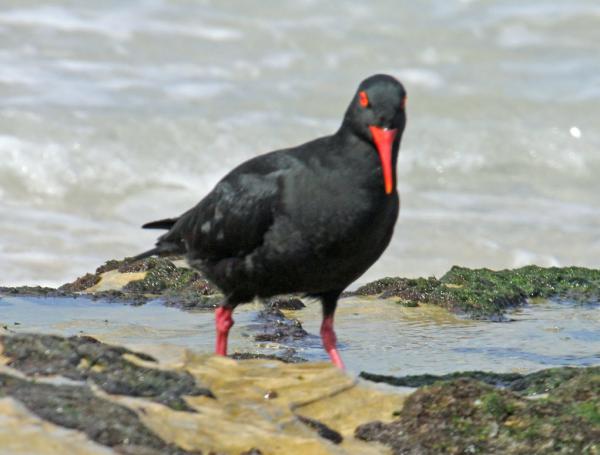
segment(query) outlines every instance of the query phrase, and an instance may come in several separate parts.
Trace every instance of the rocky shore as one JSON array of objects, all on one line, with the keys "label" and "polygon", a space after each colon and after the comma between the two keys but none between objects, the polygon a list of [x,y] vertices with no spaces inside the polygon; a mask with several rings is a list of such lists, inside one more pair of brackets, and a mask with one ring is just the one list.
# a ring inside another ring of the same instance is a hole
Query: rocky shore
[{"label": "rocky shore", "polygon": [[[455,266],[440,278],[412,278],[388,277],[367,284],[352,292],[346,292],[344,296],[373,296],[385,299],[395,299],[399,305],[413,307],[423,303],[432,304],[474,318],[501,319],[507,311],[524,305],[532,299],[556,298],[587,302],[596,302],[600,300],[600,270],[577,267],[541,267],[532,265],[517,269],[495,271],[487,269],[471,269]],[[120,261],[112,260],[97,268],[94,273],[88,273],[58,288],[36,287],[0,287],[0,295],[53,296],[74,297],[83,294],[99,298],[135,304],[143,304],[149,300],[160,299],[164,304],[181,308],[213,308],[219,303],[221,296],[216,288],[196,271],[188,268],[180,257],[162,258],[152,258],[137,261],[127,258]],[[272,300],[281,302],[290,301],[292,297]],[[296,299],[292,306],[302,302]]]},{"label": "rocky shore", "polygon": [[[0,324],[0,453],[34,453],[215,454],[290,454],[299,453],[414,454],[461,453],[502,454],[555,453],[600,454],[600,366],[551,368],[528,374],[473,371],[440,375],[392,376],[363,371],[359,380],[335,370],[328,364],[307,362],[293,348],[275,356],[242,351],[227,359],[195,354],[184,349],[168,363],[147,353],[109,344],[88,336],[67,336],[15,331]],[[507,271],[476,270],[454,267],[442,278],[384,278],[345,295],[387,299],[407,308],[432,304],[468,319],[509,320],[511,311],[538,299],[566,299],[572,302],[597,302],[600,294],[600,271],[580,268],[543,268],[532,266]],[[152,258],[141,261],[109,261],[98,269],[56,289],[35,287],[0,288],[0,298],[90,298],[135,306],[154,301],[186,310],[200,311],[213,309],[221,299],[217,289],[177,258]],[[311,338],[298,320],[289,316],[305,307],[300,296],[285,296],[265,302],[251,327],[254,343],[302,342]]]},{"label": "rocky shore", "polygon": [[[27,453],[27,436],[45,448],[38,453],[63,453],[81,432],[87,442],[81,453],[93,453],[102,446],[116,453],[137,454],[233,453],[237,454],[322,453],[386,453],[403,454],[465,453],[498,454],[553,453],[596,454],[600,448],[600,367],[549,369],[527,375],[468,372],[439,377],[431,376],[395,378],[362,373],[366,380],[404,386],[420,386],[413,394],[379,391],[354,380],[326,364],[283,364],[276,360],[243,360],[190,356],[178,367],[159,365],[152,356],[99,342],[91,338],[25,334],[0,337],[0,442],[13,453]],[[56,426],[70,429],[69,433],[56,431]],[[53,431],[42,430],[51,424]]]}]

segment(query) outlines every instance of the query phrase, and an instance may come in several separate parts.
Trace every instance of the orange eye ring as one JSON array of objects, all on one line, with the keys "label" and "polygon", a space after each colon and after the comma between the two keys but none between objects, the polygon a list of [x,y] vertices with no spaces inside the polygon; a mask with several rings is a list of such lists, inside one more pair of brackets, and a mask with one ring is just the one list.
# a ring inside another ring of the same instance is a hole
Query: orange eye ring
[{"label": "orange eye ring", "polygon": [[362,107],[365,108],[369,105],[369,100],[367,95],[365,91],[360,91],[359,94],[359,102]]}]

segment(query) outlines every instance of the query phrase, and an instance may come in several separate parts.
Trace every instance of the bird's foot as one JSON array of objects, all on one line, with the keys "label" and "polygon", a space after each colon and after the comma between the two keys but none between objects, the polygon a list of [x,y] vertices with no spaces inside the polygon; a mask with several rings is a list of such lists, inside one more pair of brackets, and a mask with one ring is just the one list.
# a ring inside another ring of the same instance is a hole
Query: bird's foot
[{"label": "bird's foot", "polygon": [[227,356],[227,349],[228,335],[230,328],[234,325],[234,321],[232,317],[233,308],[222,306],[215,310],[216,340],[216,347],[215,351],[216,355]]},{"label": "bird's foot", "polygon": [[343,360],[342,360],[340,355],[336,348],[327,351],[330,357],[332,363],[338,368],[342,370],[345,370],[345,366]]},{"label": "bird's foot", "polygon": [[333,328],[333,316],[326,316],[323,320],[320,333],[321,333],[322,342],[324,347],[328,354],[333,364],[341,370],[345,370],[345,366],[338,351],[336,345],[337,339],[335,332]]}]

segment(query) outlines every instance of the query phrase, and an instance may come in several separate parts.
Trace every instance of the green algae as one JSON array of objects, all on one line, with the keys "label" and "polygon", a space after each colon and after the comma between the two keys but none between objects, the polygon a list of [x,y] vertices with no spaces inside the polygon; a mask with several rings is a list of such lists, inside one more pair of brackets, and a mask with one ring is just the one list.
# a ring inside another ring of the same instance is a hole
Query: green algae
[{"label": "green algae", "polygon": [[419,303],[415,301],[409,300],[404,300],[400,299],[397,303],[401,306],[408,308],[415,308],[419,306]]},{"label": "green algae", "polygon": [[302,326],[301,322],[297,319],[289,318],[277,308],[273,306],[265,305],[265,308],[257,314],[258,323],[253,326],[259,333],[254,336],[255,341],[263,342],[267,341],[274,342],[281,342],[285,340],[300,339],[307,337],[308,333]]},{"label": "green algae", "polygon": [[507,309],[523,305],[531,298],[557,298],[583,302],[597,302],[600,297],[600,270],[577,267],[547,268],[532,265],[517,269],[495,271],[488,269],[471,269],[455,266],[438,280],[432,277],[411,279],[403,278],[386,278],[370,283],[357,289],[354,295],[379,295],[384,298],[399,297],[399,303],[408,307],[407,302],[436,304],[450,310],[463,312],[477,318],[500,318]]},{"label": "green algae", "polygon": [[246,352],[236,352],[230,355],[229,357],[236,360],[252,360],[256,359],[273,360],[279,361],[285,363],[304,363],[308,361],[303,358],[298,356],[296,350],[289,348],[291,349],[287,349],[280,354],[266,354]]},{"label": "green algae", "polygon": [[[542,453],[600,454],[600,427],[598,418],[600,406],[600,367],[594,368],[569,369],[568,379],[559,384],[552,382],[554,387],[545,395],[530,399],[523,393],[497,388],[483,382],[466,377],[437,382],[419,389],[408,398],[397,419],[393,423],[372,422],[356,428],[356,436],[361,439],[380,442],[391,446],[394,454],[443,453],[521,454]],[[533,390],[539,389],[539,376],[533,383]],[[555,371],[546,375],[546,379],[557,376]],[[532,391],[531,386],[523,390]]]},{"label": "green algae", "polygon": [[504,420],[510,415],[514,413],[515,409],[513,405],[508,401],[497,391],[493,391],[488,393],[481,398],[482,405],[486,412],[490,414],[497,419]]},{"label": "green algae", "polygon": [[144,279],[130,282],[123,289],[130,292],[158,294],[167,289],[178,290],[190,285],[194,281],[200,278],[199,274],[192,269],[177,267],[170,261],[162,258],[148,258],[144,260],[147,273]]},{"label": "green algae", "polygon": [[[441,278],[385,278],[369,283],[346,295],[378,295],[384,298],[398,298],[398,304],[409,308],[417,306],[421,303],[430,303],[477,318],[501,320],[506,310],[524,305],[531,299],[559,298],[579,302],[598,302],[600,298],[600,270],[579,267],[547,268],[532,265],[512,270],[471,269],[455,266]],[[161,298],[167,305],[181,307],[185,309],[204,308],[213,308],[219,304],[222,298],[218,290],[197,271],[186,267],[179,267],[172,262],[178,258],[151,257],[141,260],[126,258],[120,261],[111,260],[99,267],[94,274],[87,274],[57,289],[29,287],[11,288],[0,288],[0,294],[43,296],[76,296],[98,283],[103,273],[117,271],[121,273],[146,272],[144,279],[131,281],[121,289],[94,293],[96,297],[139,304],[151,299]],[[301,301],[288,297],[292,309],[301,309]],[[280,299],[283,306],[286,299]]]},{"label": "green algae", "polygon": [[102,445],[114,448],[120,453],[157,455],[162,454],[174,455],[195,453],[200,455],[200,452],[189,452],[164,441],[142,423],[136,413],[129,409],[95,395],[87,385],[55,385],[26,380],[0,373],[0,396],[9,396],[19,401],[32,412],[40,417],[57,425],[82,431],[91,439]]},{"label": "green algae", "polygon": [[131,300],[139,302],[143,299],[158,298],[162,299],[167,305],[181,307],[186,309],[199,308],[213,308],[219,304],[221,299],[218,289],[202,276],[198,271],[185,267],[178,267],[170,259],[159,257],[152,257],[141,260],[135,261],[126,258],[122,261],[110,261],[98,269],[104,271],[117,270],[122,273],[141,272],[147,272],[142,280],[134,280],[125,285],[117,299],[121,300]]},{"label": "green algae", "polygon": [[434,375],[430,374],[414,375],[399,377],[369,373],[364,371],[360,373],[360,377],[367,380],[378,383],[385,383],[393,386],[406,387],[420,387],[430,385],[440,381],[447,381],[462,378],[466,378],[478,380],[494,386],[503,387],[507,387],[514,382],[523,380],[524,376],[517,373],[497,373],[477,371],[457,372],[444,375]]},{"label": "green algae", "polygon": [[343,440],[342,435],[337,431],[332,429],[323,423],[315,419],[299,415],[297,415],[298,420],[310,428],[316,431],[319,436],[325,439],[329,440],[335,444],[340,444]]},{"label": "green algae", "polygon": [[[449,381],[459,379],[470,379],[480,381],[492,386],[509,389],[524,395],[530,395],[547,393],[557,388],[569,380],[581,377],[582,368],[568,367],[559,367],[539,371],[524,375],[516,373],[500,373],[477,371],[456,372],[444,375],[434,375],[428,374],[399,377],[361,372],[360,377],[373,382],[384,383],[394,386],[407,387],[424,387],[442,381]],[[585,368],[589,375],[600,377],[600,366]]]},{"label": "green algae", "polygon": [[126,257],[120,260],[111,259],[107,261],[96,269],[95,274],[98,275],[111,271],[116,270],[122,273],[142,272],[151,269],[159,263],[167,261],[171,263],[176,260],[183,259],[178,256],[171,256],[169,257],[150,257],[142,259],[136,259],[133,257]]},{"label": "green algae", "polygon": [[[81,295],[87,295],[97,299],[140,305],[154,299],[161,299],[166,305],[189,309],[208,309],[216,307],[222,301],[222,296],[217,288],[208,281],[196,270],[175,265],[173,261],[181,258],[176,257],[167,258],[159,257],[151,257],[140,260],[129,258],[121,260],[110,260],[96,269],[95,273],[88,273],[69,283],[64,284],[58,288],[24,286],[20,287],[0,287],[0,295],[38,297],[77,297]],[[140,272],[146,272],[144,278],[131,281],[121,288],[94,291],[94,286],[100,283],[105,273],[116,271],[122,274]]]},{"label": "green algae", "polygon": [[213,396],[209,390],[198,386],[192,376],[186,372],[167,371],[141,366],[128,360],[125,355],[135,356],[143,361],[152,362],[153,358],[143,354],[133,352],[121,347],[106,345],[90,337],[71,337],[67,338],[51,335],[29,334],[19,334],[8,336],[0,336],[4,351],[4,355],[10,359],[8,365],[28,375],[41,376],[61,375],[73,380],[86,380],[92,382],[108,393],[113,394],[144,397],[163,404],[177,410],[192,411],[185,401],[184,396]]},{"label": "green algae", "polygon": [[280,310],[291,310],[295,311],[300,310],[306,307],[300,298],[293,296],[278,296],[268,299],[264,302],[267,308],[275,309]]},{"label": "green algae", "polygon": [[15,287],[0,287],[0,296],[17,296],[40,297],[70,297],[74,295],[69,292],[54,288],[39,286],[19,286]]},{"label": "green algae", "polygon": [[72,283],[67,283],[59,287],[59,290],[69,293],[81,292],[95,285],[101,281],[101,277],[97,274],[88,273],[83,276],[78,278]]}]

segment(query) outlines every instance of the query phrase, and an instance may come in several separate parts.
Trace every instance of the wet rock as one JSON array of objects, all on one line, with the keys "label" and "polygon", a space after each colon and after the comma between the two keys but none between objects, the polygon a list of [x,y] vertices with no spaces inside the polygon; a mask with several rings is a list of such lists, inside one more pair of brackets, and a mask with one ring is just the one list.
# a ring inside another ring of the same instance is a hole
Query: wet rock
[{"label": "wet rock", "polygon": [[[506,387],[516,392],[527,395],[548,393],[558,388],[572,379],[577,378],[581,378],[600,377],[600,366],[595,367],[588,367],[584,369],[572,367],[566,367],[547,369],[528,374],[507,383]],[[600,395],[600,388],[598,392]]]},{"label": "wet rock", "polygon": [[455,266],[441,278],[386,278],[369,283],[350,295],[378,295],[384,298],[399,297],[401,303],[411,302],[436,304],[454,311],[464,312],[474,317],[500,319],[505,310],[523,305],[531,298],[557,298],[588,302],[597,302],[600,297],[600,270],[577,267],[551,268],[528,266],[517,269],[494,271],[487,269],[471,269]]},{"label": "wet rock", "polygon": [[188,268],[178,267],[170,261],[164,258],[157,258],[151,257],[143,260],[143,270],[147,272],[145,277],[141,280],[132,281],[122,289],[127,292],[158,295],[167,290],[175,291],[185,289],[193,290],[202,295],[207,295],[216,292],[216,289],[196,271]]},{"label": "wet rock", "polygon": [[119,264],[118,271],[122,273],[130,273],[141,272],[150,270],[154,268],[159,264],[164,263],[173,263],[174,261],[183,259],[184,258],[175,256],[173,257],[163,257],[159,258],[155,257],[151,257],[140,260],[136,260],[128,258],[126,258]]},{"label": "wet rock", "polygon": [[60,291],[64,291],[68,293],[81,292],[97,284],[101,279],[100,275],[95,274],[91,274],[89,273],[77,279],[72,283],[68,283],[63,285],[58,288]]},{"label": "wet rock", "polygon": [[[35,431],[36,448],[45,443],[51,444],[61,437],[60,426],[84,433],[91,440],[111,448],[115,453],[134,454],[184,453],[194,450],[217,454],[268,453],[345,453],[353,454],[382,453],[379,447],[374,450],[352,437],[353,428],[366,421],[387,418],[402,405],[403,397],[395,393],[387,393],[364,386],[325,363],[313,364],[288,364],[262,361],[240,362],[190,352],[174,362],[178,369],[174,371],[162,364],[161,372],[169,372],[180,378],[182,371],[192,376],[199,383],[208,384],[219,398],[186,397],[186,403],[197,412],[178,410],[155,402],[155,392],[147,396],[136,393],[136,384],[130,381],[130,366],[120,363],[122,359],[139,366],[153,361],[151,356],[137,353],[121,347],[103,345],[90,338],[75,339],[40,336],[29,340],[30,350],[24,338],[12,345],[7,340],[13,337],[5,336],[1,340],[0,389],[0,401],[0,422],[12,421],[11,428],[0,432],[0,447],[14,431],[14,440],[25,440]],[[106,394],[102,386],[103,378],[92,374],[107,373],[107,363],[115,363],[118,370],[123,370],[124,390]],[[340,440],[338,433],[344,437],[344,448],[335,447],[331,442]],[[55,424],[53,440],[47,436],[49,423]],[[151,382],[168,383],[163,377],[154,377]],[[298,420],[297,413],[308,419],[305,424]],[[35,416],[28,416],[22,405],[28,408]]]},{"label": "wet rock", "polygon": [[260,311],[257,316],[259,324],[253,326],[260,332],[254,337],[256,341],[265,341],[278,342],[301,339],[309,335],[303,328],[299,320],[286,317],[279,309],[267,306],[264,310]]},{"label": "wet rock", "polygon": [[151,257],[142,260],[130,262],[126,260],[110,265],[121,273],[146,272],[143,279],[131,281],[125,285],[121,291],[120,300],[132,301],[138,303],[150,299],[160,299],[168,305],[184,309],[213,308],[220,302],[222,298],[215,287],[198,272],[186,267],[178,267],[170,259]]},{"label": "wet rock", "polygon": [[90,337],[73,337],[67,338],[51,335],[29,334],[20,334],[8,336],[0,336],[0,342],[3,346],[3,355],[10,358],[8,365],[30,376],[45,376],[60,375],[73,380],[90,381],[108,393],[112,394],[145,397],[178,410],[193,411],[185,402],[184,396],[213,396],[210,390],[198,386],[192,376],[185,372],[167,371],[141,366],[128,360],[126,354],[134,356],[143,361],[154,361],[153,357],[130,351],[122,347],[106,345]]},{"label": "wet rock", "polygon": [[[143,304],[150,300],[161,299],[166,305],[187,309],[210,309],[216,307],[222,299],[217,288],[202,276],[198,271],[185,267],[180,267],[171,262],[180,258],[161,258],[152,257],[137,261],[132,258],[126,258],[120,261],[111,260],[96,269],[95,273],[88,273],[70,283],[66,283],[57,289],[45,287],[6,287],[0,288],[0,295],[44,297],[76,297],[82,294],[88,295],[95,299],[103,299],[115,302],[139,305]],[[106,274],[112,274],[127,277],[121,284],[111,282],[111,287],[101,286]],[[142,273],[143,279],[134,279],[126,274]]]},{"label": "wet rock", "polygon": [[[485,454],[574,453],[597,453],[600,449],[600,373],[597,368],[570,369],[566,377],[570,378],[553,388],[543,388],[549,391],[548,395],[532,400],[520,393],[496,388],[483,382],[467,378],[462,378],[439,382],[419,389],[406,400],[397,420],[391,423],[372,422],[359,426],[355,432],[356,437],[369,441],[376,441],[389,445],[395,454],[477,453]],[[536,390],[555,374],[547,374],[544,381],[534,381]]]},{"label": "wet rock", "polygon": [[266,300],[266,305],[270,308],[281,310],[299,310],[305,308],[305,304],[299,298],[295,297],[282,297],[281,296],[274,298]]},{"label": "wet rock", "polygon": [[164,441],[144,425],[132,410],[94,395],[88,386],[56,385],[23,380],[0,372],[0,396],[10,396],[19,401],[35,414],[44,419],[61,426],[82,431],[91,439],[100,444],[113,448],[119,453],[170,454],[175,455],[193,453],[198,454],[202,452],[189,452]]},{"label": "wet rock", "polygon": [[[581,374],[582,368],[566,367],[551,368],[524,375],[517,373],[495,373],[483,371],[465,371],[441,375],[423,374],[397,377],[368,373],[364,371],[360,373],[360,377],[374,382],[382,382],[390,385],[402,387],[420,387],[433,384],[440,381],[448,381],[456,379],[474,379],[496,387],[501,387],[525,394],[533,394],[546,393],[556,388],[567,381]],[[585,370],[592,374],[600,374],[600,367],[589,367]]]},{"label": "wet rock", "polygon": [[157,262],[166,261],[171,262],[183,259],[181,256],[171,256],[169,257],[160,257],[162,258],[151,257],[139,260],[132,257],[127,257],[121,260],[109,260],[95,270],[95,274],[98,275],[111,271],[116,270],[122,273],[130,273],[146,271],[156,266]]},{"label": "wet rock", "polygon": [[477,371],[469,372],[458,372],[445,375],[435,375],[427,374],[398,377],[385,375],[381,375],[365,372],[361,372],[359,376],[364,379],[378,383],[385,383],[393,386],[406,387],[420,387],[433,384],[439,381],[444,381],[462,378],[466,378],[475,379],[491,385],[506,387],[514,381],[519,381],[523,379],[522,375],[515,373],[493,373]]},{"label": "wet rock", "polygon": [[150,299],[147,295],[126,293],[122,291],[118,290],[106,290],[104,291],[100,291],[89,294],[92,300],[102,300],[107,301],[113,303],[117,303],[128,304],[134,306],[139,306],[147,303]]},{"label": "wet rock", "polygon": [[457,372],[444,375],[435,375],[427,374],[398,377],[361,372],[360,377],[369,381],[404,387],[420,387],[433,384],[440,381],[447,381],[459,379],[474,379],[496,387],[505,388],[526,395],[548,393],[573,378],[578,377],[585,371],[589,375],[600,375],[600,367],[589,367],[585,369],[572,367],[561,367],[542,370],[525,375],[514,373],[498,373],[478,371]]},{"label": "wet rock", "polygon": [[57,289],[48,287],[36,286],[19,286],[17,287],[0,287],[0,296],[20,296],[43,297],[70,297],[74,295],[72,293]]},{"label": "wet rock", "polygon": [[305,358],[298,357],[296,351],[293,349],[286,349],[283,353],[275,355],[270,354],[250,353],[239,353],[237,352],[229,356],[236,360],[250,360],[254,359],[275,360],[280,361],[286,363],[300,363],[307,362]]},{"label": "wet rock", "polygon": [[121,266],[123,266],[128,263],[132,259],[128,258],[124,258],[123,260],[109,260],[102,265],[97,268],[95,273],[99,275],[100,274],[114,270],[118,270]]},{"label": "wet rock", "polygon": [[[353,292],[346,292],[343,296],[360,295],[377,295],[383,298],[397,297],[400,305],[411,307],[423,303],[435,304],[451,310],[465,313],[473,317],[504,321],[503,313],[508,309],[523,305],[531,298],[556,298],[587,302],[598,302],[600,298],[600,270],[588,269],[579,267],[549,268],[530,266],[512,270],[469,269],[455,266],[441,278],[385,278],[369,283]],[[90,292],[98,298],[107,298],[113,301],[141,304],[151,299],[161,299],[168,305],[186,309],[210,309],[218,305],[222,298],[218,290],[198,272],[186,267],[179,267],[173,263],[177,258],[158,258],[152,257],[137,261],[129,258],[120,261],[112,260],[99,267],[94,274],[87,274],[57,289],[37,287],[0,288],[0,295],[44,296],[49,297],[77,296],[82,292]],[[121,288],[90,291],[100,284],[104,273],[116,271],[122,274],[133,273],[146,273],[142,279],[132,280]],[[266,305],[271,308],[297,310],[305,305],[293,295],[268,300]]]},{"label": "wet rock", "polygon": [[415,308],[419,306],[419,303],[415,301],[409,300],[403,300],[401,299],[396,302],[400,305],[409,308]]},{"label": "wet rock", "polygon": [[220,305],[223,301],[223,297],[221,294],[209,295],[200,295],[192,289],[190,290],[167,291],[162,294],[161,301],[167,306],[177,308],[184,310],[193,310],[204,309],[208,310],[213,309]]},{"label": "wet rock", "polygon": [[325,439],[332,441],[335,444],[340,444],[343,440],[342,435],[338,432],[332,429],[323,423],[317,420],[302,416],[298,415],[298,419],[303,423],[309,427],[317,431],[318,434]]}]

